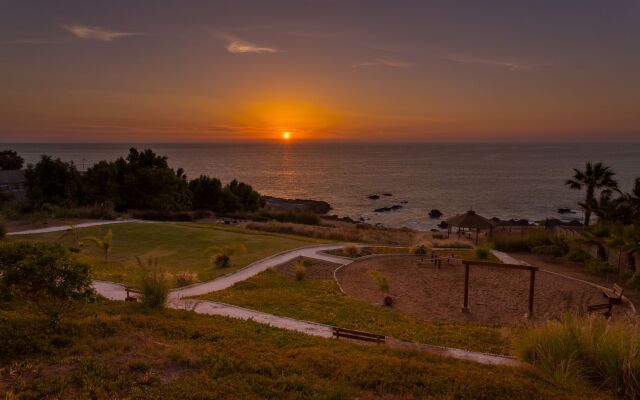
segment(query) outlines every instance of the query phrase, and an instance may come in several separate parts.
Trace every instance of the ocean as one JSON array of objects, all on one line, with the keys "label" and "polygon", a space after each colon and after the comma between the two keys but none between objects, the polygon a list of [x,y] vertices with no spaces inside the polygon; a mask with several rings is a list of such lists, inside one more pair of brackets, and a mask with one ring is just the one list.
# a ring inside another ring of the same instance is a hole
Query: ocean
[{"label": "ocean", "polygon": [[[640,176],[640,143],[545,143],[527,144],[505,143],[432,143],[408,144],[316,143],[291,141],[287,143],[267,143],[135,144],[136,148],[151,148],[158,153],[167,156],[172,167],[183,167],[190,178],[204,174],[217,177],[224,182],[236,179],[249,183],[262,194],[280,197],[324,200],[332,204],[334,214],[386,225],[426,230],[438,223],[428,217],[429,210],[434,208],[442,211],[446,217],[472,209],[485,217],[541,219],[551,217],[560,218],[557,208],[578,208],[576,203],[582,195],[565,187],[564,181],[572,175],[572,167],[581,168],[587,160],[602,161],[614,170],[622,188],[629,189],[636,177]],[[112,160],[128,153],[129,144],[58,144],[1,144],[0,148],[10,148],[19,152],[28,163],[36,162],[41,154],[48,154],[74,163],[83,170],[100,160]],[[376,214],[375,209],[400,204],[401,210]],[[384,193],[392,194],[372,201],[367,196]],[[580,210],[572,217],[581,218]]]}]

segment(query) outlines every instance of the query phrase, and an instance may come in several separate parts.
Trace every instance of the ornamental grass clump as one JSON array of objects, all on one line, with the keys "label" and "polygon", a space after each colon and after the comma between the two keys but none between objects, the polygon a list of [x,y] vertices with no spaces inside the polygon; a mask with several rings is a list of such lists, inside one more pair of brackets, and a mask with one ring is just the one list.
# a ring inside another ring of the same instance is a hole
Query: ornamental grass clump
[{"label": "ornamental grass clump", "polygon": [[610,321],[598,316],[587,318],[566,315],[558,321],[552,320],[531,327],[525,330],[516,343],[517,352],[522,359],[532,364],[554,381],[564,384],[568,383],[576,384],[589,383],[596,387],[606,388],[616,395],[628,399],[637,399],[640,394],[640,331],[638,323],[626,321]]}]

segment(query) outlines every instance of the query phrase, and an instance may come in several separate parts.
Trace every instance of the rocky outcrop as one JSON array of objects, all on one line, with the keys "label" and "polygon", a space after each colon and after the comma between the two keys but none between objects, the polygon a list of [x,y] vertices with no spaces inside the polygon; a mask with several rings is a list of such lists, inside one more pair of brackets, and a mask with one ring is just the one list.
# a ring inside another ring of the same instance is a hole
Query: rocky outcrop
[{"label": "rocky outcrop", "polygon": [[263,196],[265,203],[265,208],[283,211],[297,211],[312,212],[318,214],[325,214],[331,210],[332,208],[329,203],[324,201],[304,199],[287,199],[267,196]]},{"label": "rocky outcrop", "polygon": [[429,212],[429,217],[435,219],[442,217],[443,213],[440,210],[436,209],[431,209]]},{"label": "rocky outcrop", "polygon": [[380,199],[380,196],[376,194],[372,195],[369,195],[368,198],[372,200],[376,200]]},{"label": "rocky outcrop", "polygon": [[374,212],[380,213],[385,212],[396,211],[402,208],[403,208],[403,206],[398,204],[388,207],[384,207],[375,209]]}]

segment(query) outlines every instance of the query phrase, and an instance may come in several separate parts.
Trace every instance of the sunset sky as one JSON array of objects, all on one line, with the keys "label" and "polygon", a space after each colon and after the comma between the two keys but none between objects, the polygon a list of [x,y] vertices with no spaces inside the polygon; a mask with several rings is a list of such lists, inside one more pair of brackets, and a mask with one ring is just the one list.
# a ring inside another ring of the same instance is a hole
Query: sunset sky
[{"label": "sunset sky", "polygon": [[640,0],[517,1],[341,0],[125,1],[3,0],[0,9],[0,142],[161,142],[275,139],[290,131],[291,140],[407,141],[480,140],[640,140]]}]

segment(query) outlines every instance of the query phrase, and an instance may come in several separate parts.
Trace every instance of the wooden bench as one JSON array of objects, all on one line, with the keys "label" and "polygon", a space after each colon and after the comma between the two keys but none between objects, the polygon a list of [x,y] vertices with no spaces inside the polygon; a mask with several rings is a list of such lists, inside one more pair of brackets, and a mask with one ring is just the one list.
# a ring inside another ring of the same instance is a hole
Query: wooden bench
[{"label": "wooden bench", "polygon": [[608,319],[611,315],[612,309],[612,304],[610,303],[605,303],[603,304],[593,305],[587,306],[587,310],[589,314],[601,314]]},{"label": "wooden bench", "polygon": [[386,339],[385,336],[366,332],[335,327],[333,327],[333,336],[337,338],[341,337],[346,338],[365,341],[380,343],[385,343]]},{"label": "wooden bench", "polygon": [[137,290],[130,287],[125,287],[126,295],[125,302],[138,302],[137,297],[131,296],[130,293],[133,293],[140,294],[140,291]]},{"label": "wooden bench", "polygon": [[622,302],[622,298],[624,290],[617,284],[615,282],[612,286],[612,287],[611,291],[602,290],[602,293],[604,297],[608,299],[610,304],[619,304]]}]

